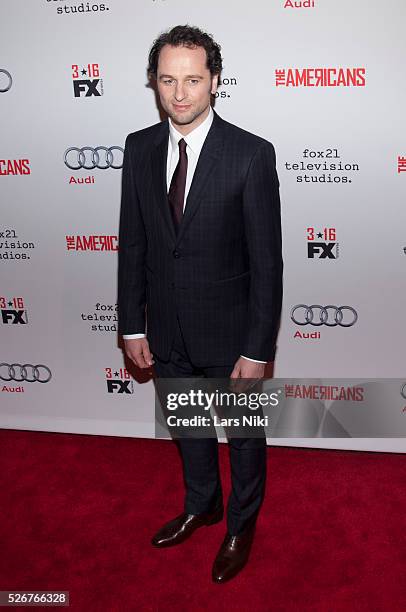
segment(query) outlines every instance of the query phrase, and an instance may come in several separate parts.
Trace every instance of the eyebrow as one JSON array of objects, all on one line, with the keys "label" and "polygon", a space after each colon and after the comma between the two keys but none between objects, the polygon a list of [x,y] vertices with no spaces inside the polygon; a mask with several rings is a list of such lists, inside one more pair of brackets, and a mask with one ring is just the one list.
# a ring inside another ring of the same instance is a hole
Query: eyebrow
[{"label": "eyebrow", "polygon": [[[186,77],[187,79],[191,78],[198,78],[200,79],[205,78],[201,75],[194,74],[196,75],[186,75],[185,79]],[[175,78],[171,75],[167,74],[161,74],[159,78],[161,79],[164,78]]]}]

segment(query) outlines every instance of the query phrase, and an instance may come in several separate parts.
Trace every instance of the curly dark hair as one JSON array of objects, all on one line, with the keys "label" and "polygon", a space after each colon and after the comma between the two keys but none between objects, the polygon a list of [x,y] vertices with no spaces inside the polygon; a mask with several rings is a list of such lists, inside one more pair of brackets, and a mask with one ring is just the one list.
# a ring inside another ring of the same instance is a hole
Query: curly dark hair
[{"label": "curly dark hair", "polygon": [[221,74],[222,66],[221,47],[213,39],[211,35],[196,27],[185,25],[178,25],[163,33],[154,41],[149,53],[148,62],[148,75],[156,78],[157,74],[158,62],[160,52],[164,45],[168,44],[174,46],[185,46],[191,48],[197,46],[201,46],[206,50],[207,62],[206,64],[212,76]]}]

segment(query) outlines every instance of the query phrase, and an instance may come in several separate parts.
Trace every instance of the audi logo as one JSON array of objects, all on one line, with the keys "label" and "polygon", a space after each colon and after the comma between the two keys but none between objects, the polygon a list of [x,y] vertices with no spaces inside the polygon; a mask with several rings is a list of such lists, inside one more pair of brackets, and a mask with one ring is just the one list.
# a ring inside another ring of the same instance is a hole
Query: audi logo
[{"label": "audi logo", "polygon": [[91,170],[95,168],[102,169],[112,168],[115,169],[121,169],[123,164],[123,157],[124,151],[122,147],[116,146],[106,147],[102,146],[98,146],[94,148],[86,146],[81,148],[73,147],[68,148],[64,154],[64,162],[66,166],[72,170],[77,170],[82,169]]},{"label": "audi logo", "polygon": [[27,382],[33,382],[48,383],[52,376],[50,369],[47,366],[39,364],[35,365],[29,364],[23,364],[23,365],[15,363],[14,364],[0,363],[0,380],[6,381]]},{"label": "audi logo", "polygon": [[400,392],[402,397],[406,400],[406,381],[401,387],[401,388]]},{"label": "audi logo", "polygon": [[298,304],[292,308],[291,315],[291,319],[295,324],[300,325],[327,326],[332,327],[336,326],[347,327],[353,326],[358,319],[358,315],[355,309],[349,306],[344,305],[339,307],[332,305],[323,306],[314,304],[309,306],[302,304]]},{"label": "audi logo", "polygon": [[13,80],[11,75],[8,71],[4,69],[0,69],[0,74],[4,74],[6,77],[6,86],[2,85],[1,83],[2,79],[0,79],[0,93],[2,93],[6,92],[11,88]]}]

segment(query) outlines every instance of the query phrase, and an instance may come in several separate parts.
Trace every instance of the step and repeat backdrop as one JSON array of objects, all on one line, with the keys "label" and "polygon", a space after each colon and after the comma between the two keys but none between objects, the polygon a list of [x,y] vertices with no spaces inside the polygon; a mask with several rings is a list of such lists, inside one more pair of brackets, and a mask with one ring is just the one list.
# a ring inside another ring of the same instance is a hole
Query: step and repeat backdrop
[{"label": "step and repeat backdrop", "polygon": [[[122,159],[126,134],[160,121],[155,95],[146,76],[147,53],[156,36],[177,24],[193,24],[211,33],[222,48],[225,69],[213,105],[221,117],[271,141],[275,145],[281,194],[285,272],[283,313],[274,376],[294,378],[405,379],[406,243],[405,17],[405,0],[303,0],[259,0],[230,2],[177,0],[115,0],[80,2],[73,0],[1,0],[0,104],[1,118],[0,171],[1,206],[0,233],[1,282],[0,287],[0,427],[142,437],[154,436],[154,387],[149,373],[138,373],[124,358],[121,339],[117,335],[116,282]],[[404,437],[384,439],[273,439],[271,444],[406,451]],[[391,419],[391,406],[381,405]]]}]

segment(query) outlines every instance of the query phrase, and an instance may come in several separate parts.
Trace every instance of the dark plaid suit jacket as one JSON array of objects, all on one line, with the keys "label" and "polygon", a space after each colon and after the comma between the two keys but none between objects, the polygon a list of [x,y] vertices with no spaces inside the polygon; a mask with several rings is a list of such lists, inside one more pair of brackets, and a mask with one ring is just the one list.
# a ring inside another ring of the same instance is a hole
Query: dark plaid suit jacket
[{"label": "dark plaid suit jacket", "polygon": [[143,333],[147,322],[147,336],[152,353],[166,361],[169,357],[178,315],[191,361],[198,366],[224,365],[233,363],[241,355],[264,361],[273,361],[282,301],[282,254],[279,183],[275,165],[275,151],[271,143],[224,120],[214,111],[214,119],[201,151],[186,203],[185,210],[177,237],[174,230],[167,197],[166,166],[169,129],[167,120],[128,135],[124,154],[119,235],[118,298],[119,334]]}]

